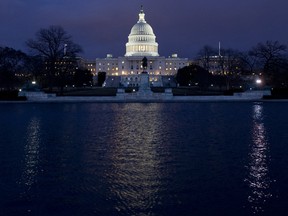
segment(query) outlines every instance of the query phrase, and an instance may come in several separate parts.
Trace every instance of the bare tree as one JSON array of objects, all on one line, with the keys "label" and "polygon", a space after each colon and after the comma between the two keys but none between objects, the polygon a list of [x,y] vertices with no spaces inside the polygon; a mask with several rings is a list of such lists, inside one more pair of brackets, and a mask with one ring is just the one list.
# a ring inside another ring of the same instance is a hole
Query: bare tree
[{"label": "bare tree", "polygon": [[[40,55],[44,57],[49,60],[57,60],[64,57],[65,55],[70,56],[74,56],[78,53],[82,51],[81,47],[77,44],[72,41],[72,37],[69,35],[67,33],[61,26],[50,26],[49,28],[45,29],[40,29],[36,34],[36,38],[34,39],[29,39],[26,43],[29,48],[36,54]],[[63,50],[66,49],[65,51]]]},{"label": "bare tree", "polygon": [[[81,47],[77,44],[72,41],[72,37],[60,26],[51,26],[46,29],[40,29],[36,34],[34,39],[29,39],[26,44],[34,54],[43,57],[46,65],[46,71],[47,71],[50,83],[50,88],[52,85],[52,81],[55,76],[59,80],[63,79],[64,75],[67,71],[67,64],[70,64],[75,61],[76,54],[82,51]],[[64,83],[60,81],[61,85]]]},{"label": "bare tree", "polygon": [[259,43],[254,47],[252,49],[250,53],[251,55],[256,57],[262,66],[263,71],[267,78],[268,77],[273,78],[273,76],[277,75],[277,73],[281,68],[281,64],[282,66],[284,61],[285,63],[285,55],[287,51],[287,46],[279,43],[278,41],[266,41],[266,43]]},{"label": "bare tree", "polygon": [[226,60],[225,62],[226,64],[226,69],[228,74],[233,75],[240,75],[241,70],[240,69],[241,63],[240,52],[238,50],[230,49],[224,49],[226,50],[222,51]]},{"label": "bare tree", "polygon": [[255,72],[257,65],[257,57],[250,52],[252,51],[244,51],[246,52],[241,52],[240,51],[239,56],[241,63],[240,68],[241,66],[241,72],[242,74],[253,75]]},{"label": "bare tree", "polygon": [[214,48],[210,46],[206,45],[198,52],[198,53],[200,64],[204,69],[210,71],[211,64],[212,58],[213,56],[217,55],[217,50]]},{"label": "bare tree", "polygon": [[4,48],[0,47],[0,88],[7,89],[12,89],[16,87],[19,85],[18,81],[19,81],[18,77],[21,77],[22,73],[24,73],[25,69],[24,68],[26,56],[26,54],[19,50],[16,50],[12,48],[6,47]]},{"label": "bare tree", "polygon": [[219,71],[221,75],[225,76],[226,82],[226,87],[228,91],[230,88],[231,79],[234,79],[240,75],[240,64],[239,51],[232,49],[222,49],[221,51],[221,55],[218,56],[217,61]]}]

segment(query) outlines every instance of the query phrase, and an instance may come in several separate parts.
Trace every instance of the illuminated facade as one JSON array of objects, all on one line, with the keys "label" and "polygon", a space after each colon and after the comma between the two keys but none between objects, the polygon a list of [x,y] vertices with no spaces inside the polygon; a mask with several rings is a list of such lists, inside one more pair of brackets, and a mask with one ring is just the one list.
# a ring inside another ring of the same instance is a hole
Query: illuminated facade
[{"label": "illuminated facade", "polygon": [[[161,86],[161,76],[174,75],[177,73],[178,69],[188,65],[188,58],[179,58],[176,53],[171,55],[173,56],[167,58],[159,55],[158,50],[158,44],[156,41],[156,37],[151,26],[146,22],[145,17],[144,11],[141,9],[138,22],[133,26],[128,37],[128,41],[126,44],[126,53],[123,57],[119,57],[115,58],[109,53],[106,58],[96,58],[96,72],[106,72],[108,77],[115,76],[121,76],[121,82],[124,86],[128,86],[129,84],[128,80],[137,80],[138,75],[143,71],[142,64],[142,60],[145,56],[148,59],[146,72],[148,72],[151,82],[153,81],[154,85]],[[134,84],[137,85],[137,82]]]},{"label": "illuminated facade", "polygon": [[148,57],[153,56],[159,56],[158,51],[158,44],[156,41],[156,37],[151,26],[146,22],[145,18],[146,17],[142,9],[139,14],[139,19],[137,23],[133,26],[130,33],[128,37],[128,43],[126,43],[126,52],[125,56],[144,56]]},{"label": "illuminated facade", "polygon": [[95,76],[96,74],[96,65],[95,61],[91,60],[86,60],[82,63],[83,65],[83,67],[89,71]]}]

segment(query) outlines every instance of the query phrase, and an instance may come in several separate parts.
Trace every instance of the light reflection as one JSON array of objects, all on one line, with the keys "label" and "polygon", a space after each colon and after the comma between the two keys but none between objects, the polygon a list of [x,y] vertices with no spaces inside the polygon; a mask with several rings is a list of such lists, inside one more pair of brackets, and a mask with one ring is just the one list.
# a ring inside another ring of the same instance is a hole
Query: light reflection
[{"label": "light reflection", "polygon": [[36,177],[38,175],[39,169],[38,171],[39,161],[39,156],[40,134],[40,120],[36,118],[33,118],[28,125],[27,130],[27,139],[26,144],[24,148],[24,152],[25,156],[24,161],[24,167],[20,183],[24,185],[26,189],[26,191],[29,191],[33,185],[37,182]]},{"label": "light reflection", "polygon": [[[154,110],[160,108],[160,105],[150,106],[143,104],[133,104],[128,106],[126,115],[123,114],[115,117],[114,127],[115,129],[113,136],[115,140],[108,143],[114,143],[109,154],[112,162],[112,169],[106,173],[106,177],[111,186],[110,191],[117,199],[119,201],[115,207],[117,211],[129,212],[132,214],[148,212],[157,204],[157,195],[160,188],[161,180],[160,182],[161,174],[159,170],[161,162],[158,154],[159,142],[159,133],[161,121],[160,111]],[[141,110],[145,109],[145,115],[141,114]]]},{"label": "light reflection", "polygon": [[270,191],[271,181],[269,174],[269,142],[266,136],[266,132],[264,123],[263,118],[263,104],[255,104],[253,108],[253,118],[252,139],[252,143],[251,150],[249,154],[250,161],[248,167],[248,176],[245,180],[248,184],[250,191],[248,198],[249,205],[252,210],[254,214],[260,213],[265,211],[264,206],[268,199],[272,197],[272,195]]}]

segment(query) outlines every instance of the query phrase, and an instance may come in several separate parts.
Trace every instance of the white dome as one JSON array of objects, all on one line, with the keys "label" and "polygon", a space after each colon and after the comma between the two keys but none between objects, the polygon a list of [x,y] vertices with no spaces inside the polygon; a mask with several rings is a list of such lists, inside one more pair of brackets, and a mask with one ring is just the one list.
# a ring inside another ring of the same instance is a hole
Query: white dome
[{"label": "white dome", "polygon": [[151,26],[147,23],[140,22],[142,23],[137,23],[132,27],[131,31],[130,36],[133,35],[151,35],[155,36],[153,32],[153,30]]},{"label": "white dome", "polygon": [[126,43],[126,52],[125,56],[159,56],[158,51],[158,44],[155,39],[156,39],[156,37],[151,26],[145,21],[145,15],[142,9],[139,14],[139,19],[137,23],[133,26],[130,33],[128,37],[128,43]]}]

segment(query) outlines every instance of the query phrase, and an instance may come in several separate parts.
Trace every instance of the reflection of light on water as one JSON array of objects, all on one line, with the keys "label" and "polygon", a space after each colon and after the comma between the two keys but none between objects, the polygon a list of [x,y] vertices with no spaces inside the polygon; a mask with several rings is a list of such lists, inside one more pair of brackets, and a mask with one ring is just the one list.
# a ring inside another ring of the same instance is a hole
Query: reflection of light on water
[{"label": "reflection of light on water", "polygon": [[248,183],[251,191],[248,197],[248,201],[254,213],[263,212],[265,211],[264,206],[265,202],[272,196],[271,192],[269,191],[271,182],[269,175],[269,169],[268,165],[269,159],[269,143],[266,137],[266,133],[265,128],[263,121],[263,106],[260,104],[255,104],[253,112],[253,129],[252,133],[253,137],[252,136],[253,143],[251,147],[251,151],[249,155],[250,157],[250,162],[248,167],[249,171],[248,177],[244,180]]},{"label": "reflection of light on water", "polygon": [[24,169],[22,175],[21,181],[20,183],[24,185],[25,185],[27,190],[30,190],[32,185],[36,182],[35,177],[36,177],[38,173],[39,155],[40,132],[40,121],[35,118],[30,121],[30,122],[27,128],[27,140],[26,144],[24,148],[25,159],[24,160]]},{"label": "reflection of light on water", "polygon": [[[161,174],[159,170],[160,163],[157,148],[159,145],[158,141],[160,128],[158,123],[162,121],[159,115],[160,111],[153,110],[159,108],[159,106],[152,106],[153,112],[145,110],[144,114],[140,112],[136,114],[135,110],[142,109],[151,109],[151,106],[145,107],[145,105],[137,104],[133,104],[133,108],[129,107],[129,112],[125,115],[117,116],[114,123],[115,133],[113,136],[115,140],[111,143],[115,142],[112,149],[111,147],[110,157],[112,162],[112,169],[105,175],[111,186],[110,190],[112,194],[116,195],[118,201],[115,209],[119,211],[127,211],[132,214],[142,212],[149,212],[157,203],[157,192],[159,191],[160,183],[159,179]],[[133,109],[134,113],[130,111],[130,109]]]}]

